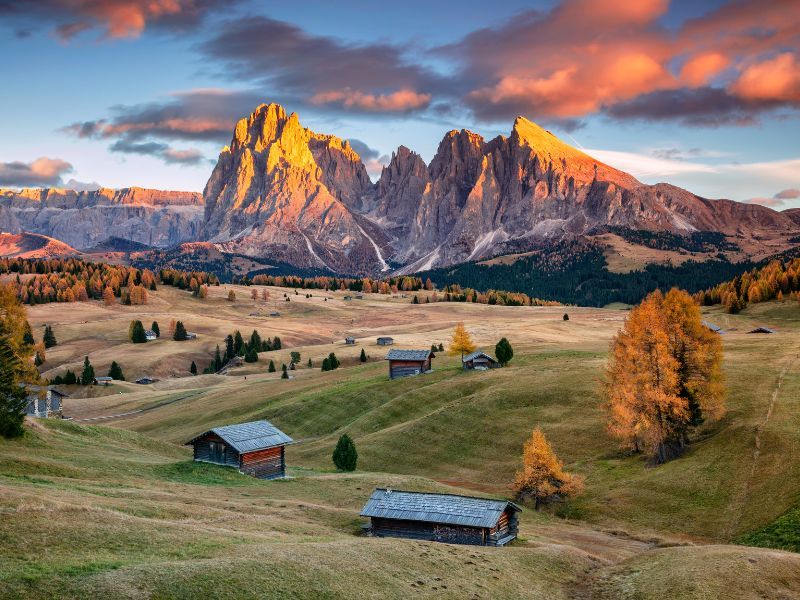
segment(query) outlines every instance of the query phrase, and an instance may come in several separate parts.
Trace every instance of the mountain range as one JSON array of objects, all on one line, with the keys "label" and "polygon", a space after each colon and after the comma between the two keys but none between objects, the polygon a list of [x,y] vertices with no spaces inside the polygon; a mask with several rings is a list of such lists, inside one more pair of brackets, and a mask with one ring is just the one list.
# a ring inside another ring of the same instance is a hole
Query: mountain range
[{"label": "mountain range", "polygon": [[765,256],[785,249],[800,230],[800,211],[779,212],[759,205],[703,198],[668,183],[649,185],[574,148],[527,119],[518,116],[509,135],[488,140],[465,129],[447,131],[429,165],[418,154],[403,146],[396,150],[376,183],[371,182],[360,156],[348,141],[303,127],[297,117],[276,104],[263,104],[236,124],[230,144],[223,149],[202,194],[135,189],[86,191],[51,190],[0,190],[0,230],[12,233],[33,232],[56,238],[78,249],[93,247],[112,237],[163,248],[190,241],[208,241],[224,252],[347,274],[408,273],[503,255],[524,253],[555,242],[627,229],[684,236],[706,231],[721,235],[740,256]]}]

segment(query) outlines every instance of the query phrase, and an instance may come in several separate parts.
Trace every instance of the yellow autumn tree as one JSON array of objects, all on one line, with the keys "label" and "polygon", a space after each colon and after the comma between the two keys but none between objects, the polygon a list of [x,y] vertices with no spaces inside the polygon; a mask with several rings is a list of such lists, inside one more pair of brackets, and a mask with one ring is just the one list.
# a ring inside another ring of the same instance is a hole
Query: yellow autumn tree
[{"label": "yellow autumn tree", "polygon": [[524,445],[523,462],[522,470],[517,471],[514,484],[514,490],[518,497],[524,500],[532,499],[537,510],[541,504],[573,497],[582,493],[584,481],[583,477],[564,472],[562,463],[556,455],[541,429],[537,426],[533,431],[531,437]]},{"label": "yellow autumn tree", "polygon": [[115,304],[115,295],[113,289],[110,287],[106,287],[103,291],[103,295],[102,293],[104,304],[107,306],[111,306]]},{"label": "yellow autumn tree", "polygon": [[665,296],[659,291],[653,292],[631,311],[622,329],[613,340],[605,381],[606,409],[610,434],[620,440],[621,446],[629,451],[644,452],[654,462],[659,464],[678,456],[684,451],[691,429],[705,420],[717,420],[724,412],[724,387],[721,369],[722,347],[718,336],[703,326],[699,307],[686,292],[674,288]]},{"label": "yellow autumn tree", "polygon": [[448,351],[453,355],[459,355],[463,358],[464,355],[475,351],[476,347],[469,333],[466,329],[463,323],[458,323],[455,327],[452,336]]}]

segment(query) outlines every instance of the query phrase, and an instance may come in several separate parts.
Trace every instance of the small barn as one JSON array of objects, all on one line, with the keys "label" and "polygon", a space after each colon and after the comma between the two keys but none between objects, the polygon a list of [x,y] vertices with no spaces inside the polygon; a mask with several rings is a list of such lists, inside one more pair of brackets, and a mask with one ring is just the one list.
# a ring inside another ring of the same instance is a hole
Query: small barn
[{"label": "small barn", "polygon": [[748,332],[750,334],[772,334],[776,333],[776,331],[770,328],[762,326],[760,326]]},{"label": "small barn", "polygon": [[294,442],[291,438],[266,420],[251,422],[214,428],[203,433],[190,440],[186,445],[193,445],[194,461],[207,462],[236,468],[242,473],[263,479],[281,478],[285,476],[285,446]]},{"label": "small barn", "polygon": [[463,368],[469,370],[486,370],[501,367],[498,361],[490,355],[480,350],[478,350],[462,357],[462,362]]},{"label": "small barn", "polygon": [[392,337],[378,337],[377,340],[377,345],[382,346],[393,345],[394,341]]},{"label": "small barn", "polygon": [[112,377],[108,376],[99,376],[94,378],[93,382],[95,385],[99,385],[108,386],[114,381]]},{"label": "small barn", "polygon": [[137,384],[144,385],[148,385],[156,382],[158,380],[154,378],[149,376],[145,376],[135,380],[136,385]]},{"label": "small barn", "polygon": [[349,336],[345,338],[345,344],[348,345],[355,345],[356,341],[354,337],[350,336]]},{"label": "small barn", "polygon": [[145,336],[147,341],[153,341],[158,339],[158,335],[151,329],[149,329],[145,331]]},{"label": "small barn", "polygon": [[197,339],[198,336],[197,333],[187,331],[186,334],[186,340],[190,340]]},{"label": "small barn", "polygon": [[432,370],[432,360],[436,356],[430,349],[422,350],[404,350],[394,349],[389,351],[385,359],[389,361],[389,374],[391,379],[421,374]]},{"label": "small barn", "polygon": [[714,333],[720,334],[720,335],[724,333],[721,327],[713,323],[703,320],[702,324],[705,328]]},{"label": "small barn", "polygon": [[59,418],[63,416],[63,400],[67,395],[50,386],[29,385],[25,387],[27,394],[27,404],[25,408],[25,415],[38,418],[48,418],[55,417]]},{"label": "small barn", "polygon": [[503,546],[517,537],[520,507],[506,500],[497,500],[456,495],[412,492],[378,488],[373,493],[361,512],[361,516],[370,518],[370,524],[364,527],[367,533],[376,536],[398,537],[450,543],[489,546]]}]

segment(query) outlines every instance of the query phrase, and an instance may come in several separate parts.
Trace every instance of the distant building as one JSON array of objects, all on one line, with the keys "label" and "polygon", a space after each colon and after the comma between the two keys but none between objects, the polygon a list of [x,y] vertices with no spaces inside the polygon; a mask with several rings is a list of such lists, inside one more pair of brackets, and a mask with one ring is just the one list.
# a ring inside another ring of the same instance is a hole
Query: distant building
[{"label": "distant building", "polygon": [[349,336],[345,338],[345,344],[348,345],[355,345],[356,341],[354,337]]},{"label": "distant building", "polygon": [[392,337],[378,337],[377,340],[377,345],[385,346],[388,345],[393,345],[394,341]]},{"label": "distant building", "polygon": [[158,339],[158,335],[152,330],[150,329],[145,331],[145,336],[148,342],[149,341],[153,341],[157,339]]},{"label": "distant building", "polygon": [[136,385],[137,384],[144,385],[148,385],[154,383],[158,380],[149,376],[145,376],[135,380]]},{"label": "distant building", "polygon": [[450,543],[489,546],[504,546],[517,537],[520,508],[514,502],[455,495],[412,492],[379,488],[375,490],[361,512],[361,516],[370,518],[370,523],[365,529],[370,535],[417,539]]},{"label": "distant building", "polygon": [[251,422],[214,428],[195,437],[185,445],[193,445],[194,461],[208,462],[237,468],[240,472],[262,479],[280,478],[285,476],[285,446],[294,442],[291,438],[266,420]]},{"label": "distant building", "polygon": [[715,333],[721,334],[725,333],[724,332],[721,327],[718,326],[710,322],[706,321],[702,321],[702,325],[709,330]]},{"label": "distant building", "polygon": [[67,395],[59,391],[52,386],[46,386],[30,385],[25,387],[28,402],[25,408],[25,412],[26,416],[41,418],[61,418],[63,415],[63,400]]},{"label": "distant building", "polygon": [[430,350],[404,350],[394,349],[389,351],[385,360],[389,360],[389,373],[390,379],[422,374],[432,369],[431,361],[436,355]]},{"label": "distant building", "polygon": [[186,334],[186,339],[189,340],[193,339],[197,339],[198,335],[197,333],[187,331]]},{"label": "distant building", "polygon": [[93,383],[96,385],[100,385],[107,386],[113,382],[115,380],[111,377],[107,376],[99,376],[94,378]]},{"label": "distant building", "polygon": [[753,334],[772,334],[776,333],[776,331],[770,328],[762,326],[760,326],[746,333]]},{"label": "distant building", "polygon": [[343,298],[343,300],[347,301],[351,301],[353,299],[351,295],[345,295]]},{"label": "distant building", "polygon": [[364,298],[364,295],[362,294],[357,294],[353,297],[355,297],[355,299],[360,300]]},{"label": "distant building", "polygon": [[498,361],[488,354],[482,351],[478,350],[462,357],[462,364],[464,369],[485,370],[500,367]]},{"label": "distant building", "polygon": [[270,312],[270,317],[280,317],[280,312],[276,311],[272,311],[274,312]]}]

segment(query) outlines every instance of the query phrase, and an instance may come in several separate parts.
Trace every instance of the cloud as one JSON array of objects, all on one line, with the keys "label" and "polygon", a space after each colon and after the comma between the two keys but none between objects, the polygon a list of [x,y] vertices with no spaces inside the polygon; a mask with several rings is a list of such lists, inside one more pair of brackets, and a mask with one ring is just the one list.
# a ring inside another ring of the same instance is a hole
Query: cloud
[{"label": "cloud", "polygon": [[800,63],[792,53],[782,53],[771,59],[753,64],[744,69],[741,75],[730,88],[733,93],[746,100],[776,102],[800,103]]},{"label": "cloud", "polygon": [[95,182],[82,182],[71,178],[63,184],[64,188],[70,189],[78,191],[92,191],[100,189],[102,187],[99,183]]},{"label": "cloud", "polygon": [[767,207],[775,209],[782,208],[786,204],[786,200],[779,199],[772,197],[755,197],[744,200],[743,202],[749,204],[756,204]]},{"label": "cloud", "polygon": [[181,150],[174,149],[165,143],[152,141],[146,142],[136,142],[125,139],[119,139],[108,148],[112,152],[143,155],[158,158],[169,164],[174,164],[186,166],[195,166],[208,161],[200,151],[195,149]]},{"label": "cloud", "polygon": [[100,29],[105,39],[138,37],[149,26],[180,30],[196,27],[209,12],[232,6],[238,0],[38,0],[27,2],[16,0],[0,0],[0,15],[32,26],[48,25],[53,27],[56,34],[60,39],[67,41],[84,32],[93,29]]},{"label": "cloud", "polygon": [[32,186],[40,186],[45,187],[62,185],[62,176],[74,170],[72,165],[64,160],[45,157],[41,157],[31,162],[27,163],[19,161],[0,163],[0,185],[17,187]]},{"label": "cloud", "polygon": [[199,46],[202,53],[223,64],[225,77],[244,79],[278,90],[295,104],[304,103],[319,106],[332,105],[341,110],[376,114],[407,112],[426,108],[434,94],[444,92],[447,80],[429,69],[408,59],[403,47],[384,43],[360,44],[347,43],[328,37],[310,34],[295,25],[261,16],[250,16],[225,22],[212,37]]},{"label": "cloud", "polygon": [[796,188],[789,188],[778,192],[772,197],[776,199],[787,200],[796,199],[800,198],[800,189]]},{"label": "cloud", "polygon": [[351,138],[347,140],[353,149],[358,153],[362,160],[370,177],[374,180],[381,175],[384,167],[389,164],[390,158],[387,154],[382,154],[377,150],[368,146],[366,143],[360,140]]}]

